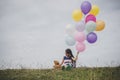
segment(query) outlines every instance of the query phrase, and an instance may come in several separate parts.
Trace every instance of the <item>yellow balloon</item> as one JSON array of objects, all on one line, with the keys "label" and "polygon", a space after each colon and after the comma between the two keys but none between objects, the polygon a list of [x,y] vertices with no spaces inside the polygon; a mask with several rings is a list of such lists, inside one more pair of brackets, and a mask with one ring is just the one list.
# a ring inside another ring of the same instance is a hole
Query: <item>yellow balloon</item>
[{"label": "yellow balloon", "polygon": [[72,14],[72,18],[75,19],[73,20],[77,22],[81,20],[83,15],[82,14],[81,10],[77,9],[79,10],[74,10]]},{"label": "yellow balloon", "polygon": [[92,13],[95,17],[99,12],[99,7],[97,5],[93,5],[91,10],[90,13],[91,15]]},{"label": "yellow balloon", "polygon": [[101,20],[97,20],[99,21],[96,21],[96,31],[100,31],[104,29],[105,27],[105,22]]}]

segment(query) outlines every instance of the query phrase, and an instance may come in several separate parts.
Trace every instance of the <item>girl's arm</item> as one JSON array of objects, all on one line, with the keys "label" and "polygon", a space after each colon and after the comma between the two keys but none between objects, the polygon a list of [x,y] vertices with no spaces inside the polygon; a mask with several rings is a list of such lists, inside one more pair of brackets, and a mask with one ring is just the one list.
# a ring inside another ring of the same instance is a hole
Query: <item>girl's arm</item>
[{"label": "girl's arm", "polygon": [[60,65],[61,67],[64,62],[64,58],[63,58],[61,63]]},{"label": "girl's arm", "polygon": [[79,53],[78,51],[76,57],[72,57],[72,60],[76,61],[78,58]]},{"label": "girl's arm", "polygon": [[77,52],[76,59],[77,61],[78,58],[79,52]]}]

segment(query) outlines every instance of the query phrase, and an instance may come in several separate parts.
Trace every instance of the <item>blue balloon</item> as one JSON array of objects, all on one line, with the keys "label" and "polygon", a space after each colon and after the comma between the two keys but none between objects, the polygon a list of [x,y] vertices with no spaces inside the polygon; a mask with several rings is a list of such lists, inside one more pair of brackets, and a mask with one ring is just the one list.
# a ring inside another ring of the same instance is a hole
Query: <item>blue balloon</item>
[{"label": "blue balloon", "polygon": [[74,46],[76,42],[74,38],[72,36],[68,35],[65,36],[65,41],[68,46]]}]

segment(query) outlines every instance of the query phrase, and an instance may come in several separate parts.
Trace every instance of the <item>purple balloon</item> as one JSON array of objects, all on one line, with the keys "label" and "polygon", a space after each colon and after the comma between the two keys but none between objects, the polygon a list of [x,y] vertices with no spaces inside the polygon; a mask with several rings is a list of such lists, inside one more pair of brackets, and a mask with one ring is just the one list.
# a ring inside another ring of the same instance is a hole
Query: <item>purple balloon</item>
[{"label": "purple balloon", "polygon": [[84,1],[81,5],[81,9],[82,11],[86,16],[87,12],[88,14],[91,9],[91,3],[87,1]]},{"label": "purple balloon", "polygon": [[93,32],[92,32],[88,34],[87,37],[87,41],[90,43],[95,43],[97,40],[97,35]]},{"label": "purple balloon", "polygon": [[85,27],[85,22],[83,21],[79,22],[76,24],[76,30],[80,32],[84,31]]}]

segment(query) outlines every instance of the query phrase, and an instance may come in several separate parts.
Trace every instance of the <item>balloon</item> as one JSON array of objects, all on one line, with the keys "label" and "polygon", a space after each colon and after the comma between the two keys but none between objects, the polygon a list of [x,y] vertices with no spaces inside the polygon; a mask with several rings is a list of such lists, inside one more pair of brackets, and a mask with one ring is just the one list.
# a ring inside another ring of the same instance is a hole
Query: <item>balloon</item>
[{"label": "balloon", "polygon": [[74,46],[76,42],[74,38],[72,36],[68,35],[65,36],[65,41],[68,46]]},{"label": "balloon", "polygon": [[85,27],[85,22],[83,21],[79,22],[76,24],[76,30],[80,32],[84,31]]},{"label": "balloon", "polygon": [[87,41],[90,43],[95,43],[97,40],[97,35],[93,32],[92,32],[88,34],[87,37]]},{"label": "balloon", "polygon": [[75,31],[75,27],[73,25],[69,24],[66,26],[66,33],[72,36],[74,36]]},{"label": "balloon", "polygon": [[84,43],[77,43],[76,48],[77,51],[82,52],[84,51],[86,47]]},{"label": "balloon", "polygon": [[79,21],[82,19],[82,12],[78,9],[79,10],[74,10],[72,14],[72,19],[73,17],[74,21],[78,22]]},{"label": "balloon", "polygon": [[90,14],[88,15],[87,16],[85,20],[86,24],[88,21],[92,21],[96,22],[96,17],[94,15]]},{"label": "balloon", "polygon": [[84,33],[82,32],[77,32],[75,35],[75,40],[79,42],[83,42],[86,38]]},{"label": "balloon", "polygon": [[88,14],[91,9],[91,3],[87,1],[84,1],[81,5],[81,9],[82,11],[86,16],[87,12]]},{"label": "balloon", "polygon": [[90,21],[84,26],[86,27],[86,31],[89,33],[94,31],[96,28],[96,23],[92,21]]},{"label": "balloon", "polygon": [[101,20],[98,20],[96,23],[97,27],[96,25],[96,31],[100,31],[104,29],[105,27],[105,22]]},{"label": "balloon", "polygon": [[97,5],[93,5],[91,10],[90,13],[91,14],[95,16],[99,13],[99,7]]}]

